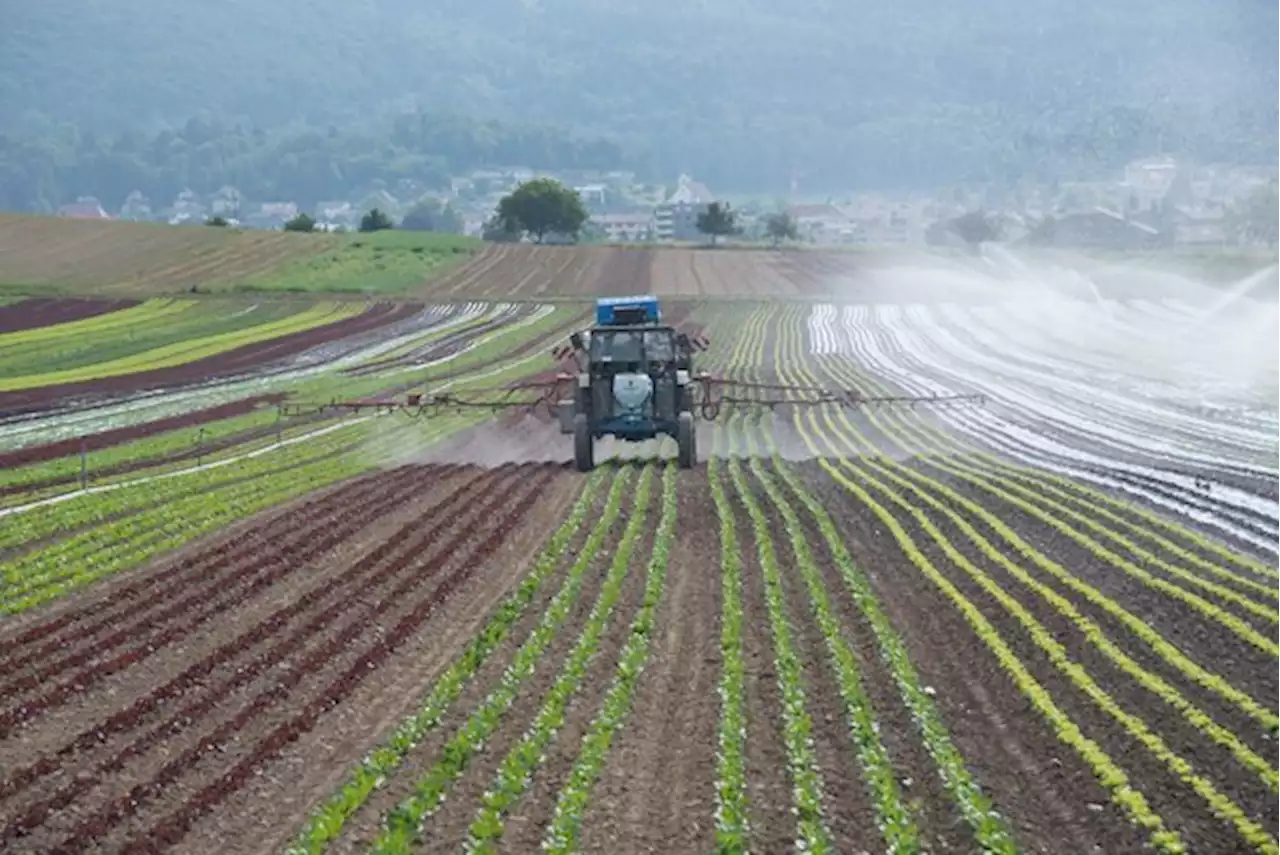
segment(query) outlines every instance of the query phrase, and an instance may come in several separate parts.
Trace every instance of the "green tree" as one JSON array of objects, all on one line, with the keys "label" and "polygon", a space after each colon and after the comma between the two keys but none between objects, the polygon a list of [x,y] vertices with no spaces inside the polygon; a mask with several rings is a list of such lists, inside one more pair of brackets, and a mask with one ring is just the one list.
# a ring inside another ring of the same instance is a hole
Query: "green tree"
[{"label": "green tree", "polygon": [[798,240],[798,227],[796,221],[785,211],[778,211],[767,216],[765,226],[765,233],[775,247],[784,240]]},{"label": "green tree", "polygon": [[458,234],[462,232],[464,225],[462,219],[450,204],[444,204],[432,199],[423,199],[418,203],[405,215],[400,224],[400,229]]},{"label": "green tree", "polygon": [[206,220],[206,225],[216,227],[225,227],[229,225],[228,221],[224,218],[220,216],[213,216]]},{"label": "green tree", "polygon": [[440,205],[433,200],[422,200],[406,213],[400,224],[400,229],[415,231],[427,231],[434,232],[440,230]]},{"label": "green tree", "polygon": [[561,234],[576,239],[588,219],[588,213],[577,191],[551,178],[536,178],[521,184],[499,201],[497,216],[504,233],[531,234],[539,244],[550,234]]},{"label": "green tree", "polygon": [[1251,240],[1263,243],[1274,250],[1280,240],[1280,198],[1276,181],[1272,181],[1253,192],[1246,200],[1242,207],[1241,217],[1244,235]]},{"label": "green tree", "polygon": [[362,217],[359,229],[362,232],[372,232],[380,230],[394,229],[394,224],[390,217],[379,209],[375,207],[368,212]]},{"label": "green tree", "polygon": [[304,212],[301,212],[286,222],[283,227],[285,231],[296,232],[312,232],[315,230],[316,222],[312,217]]},{"label": "green tree", "polygon": [[732,235],[740,232],[737,225],[736,214],[727,203],[713,202],[708,205],[706,210],[698,214],[696,220],[696,229],[711,238],[711,244],[715,245],[718,237]]},{"label": "green tree", "polygon": [[972,248],[976,248],[980,243],[999,239],[1001,233],[998,222],[981,211],[972,211],[952,219],[947,224],[947,229],[957,236]]},{"label": "green tree", "polygon": [[481,238],[486,241],[502,243],[511,243],[520,240],[520,233],[511,229],[505,221],[496,213],[484,222]]}]

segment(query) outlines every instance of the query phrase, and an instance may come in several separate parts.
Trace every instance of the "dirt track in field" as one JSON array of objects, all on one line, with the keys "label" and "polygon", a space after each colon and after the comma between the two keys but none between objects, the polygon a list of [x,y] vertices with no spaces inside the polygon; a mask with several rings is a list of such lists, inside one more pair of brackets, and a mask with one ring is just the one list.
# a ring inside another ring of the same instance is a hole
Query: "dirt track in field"
[{"label": "dirt track in field", "polygon": [[[464,614],[481,614],[518,573],[529,552],[572,498],[572,484],[559,466],[510,467],[497,471],[411,466],[357,480],[229,537],[70,597],[50,609],[9,624],[0,643],[0,743],[7,759],[0,787],[0,842],[26,851],[123,845],[145,839],[174,845],[201,830],[210,810],[219,810],[218,834],[252,847],[265,827],[277,828],[281,818],[261,816],[262,826],[246,823],[248,808],[228,815],[223,806],[246,787],[276,781],[275,798],[306,800],[322,793],[307,787],[354,761],[380,728],[404,713],[431,674],[466,637]],[[292,757],[291,768],[278,758],[319,737],[328,749]],[[441,632],[454,641],[438,645]]]}]

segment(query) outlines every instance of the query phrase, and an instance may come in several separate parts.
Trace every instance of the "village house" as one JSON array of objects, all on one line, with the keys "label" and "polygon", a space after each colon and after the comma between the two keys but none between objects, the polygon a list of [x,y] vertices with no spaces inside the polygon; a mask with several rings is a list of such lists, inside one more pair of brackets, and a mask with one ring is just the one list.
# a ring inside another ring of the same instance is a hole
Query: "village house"
[{"label": "village house", "polygon": [[1097,248],[1117,250],[1132,250],[1153,248],[1165,244],[1167,240],[1158,229],[1146,223],[1128,219],[1122,213],[1099,206],[1091,211],[1070,214],[1057,219],[1046,237],[1054,246],[1080,248]]},{"label": "village house", "polygon": [[178,193],[167,214],[169,224],[176,225],[187,223],[202,223],[206,218],[206,208],[201,202],[198,195],[188,188]]},{"label": "village house", "polygon": [[126,197],[119,214],[121,220],[143,221],[152,219],[152,211],[149,200],[140,190],[134,190]]},{"label": "village house", "polygon": [[81,196],[73,203],[64,204],[58,208],[56,216],[73,219],[111,219],[97,198],[92,196]]},{"label": "village house", "polygon": [[655,224],[653,215],[647,212],[598,214],[591,217],[590,222],[601,230],[607,240],[611,242],[633,243],[650,241],[653,237]]},{"label": "village house", "polygon": [[654,212],[654,234],[659,241],[696,241],[703,237],[697,228],[697,219],[716,199],[706,185],[696,181],[686,174],[678,177],[676,188]]},{"label": "village house", "polygon": [[210,197],[209,210],[211,216],[233,219],[239,217],[242,199],[239,189],[228,185],[224,185]]}]

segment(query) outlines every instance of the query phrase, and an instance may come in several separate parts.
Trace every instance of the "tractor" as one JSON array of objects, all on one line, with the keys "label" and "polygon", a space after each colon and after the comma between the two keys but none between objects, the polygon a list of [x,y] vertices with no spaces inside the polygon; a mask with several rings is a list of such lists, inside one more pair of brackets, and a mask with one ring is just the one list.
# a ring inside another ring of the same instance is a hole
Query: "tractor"
[{"label": "tractor", "polygon": [[561,432],[573,435],[575,467],[582,472],[594,468],[594,441],[607,436],[630,442],[641,442],[665,435],[674,438],[678,449],[677,458],[680,468],[692,468],[697,461],[696,431],[691,388],[693,345],[688,336],[662,323],[658,299],[649,296],[598,298],[595,326],[571,335],[570,345],[580,360],[574,397],[557,402]]},{"label": "tractor", "polygon": [[368,399],[306,404],[292,401],[279,404],[281,417],[317,414],[336,409],[352,412],[402,413],[415,418],[430,418],[447,410],[469,409],[543,411],[559,422],[560,433],[572,435],[576,470],[588,472],[595,466],[595,441],[605,437],[636,443],[668,435],[676,440],[678,467],[688,469],[697,466],[697,419],[715,423],[723,412],[821,406],[852,407],[948,406],[986,403],[982,394],[868,396],[858,390],[800,385],[715,376],[693,370],[693,353],[707,350],[710,343],[704,335],[690,335],[662,322],[658,300],[652,296],[598,298],[594,326],[571,334],[569,342],[552,350],[552,355],[563,367],[554,378],[530,379],[492,387],[473,387],[455,393],[446,386],[434,390],[428,379],[423,392],[409,393],[405,399]]}]

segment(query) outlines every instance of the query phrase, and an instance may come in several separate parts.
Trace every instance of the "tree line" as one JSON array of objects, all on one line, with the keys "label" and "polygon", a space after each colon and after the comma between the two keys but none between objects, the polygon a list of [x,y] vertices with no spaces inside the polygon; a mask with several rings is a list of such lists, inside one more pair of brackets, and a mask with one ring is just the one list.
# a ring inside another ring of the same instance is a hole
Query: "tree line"
[{"label": "tree line", "polygon": [[622,168],[629,157],[617,144],[602,138],[576,136],[552,126],[511,124],[410,111],[351,128],[296,126],[274,130],[202,117],[191,118],[182,127],[104,135],[66,124],[42,123],[22,133],[0,133],[0,209],[49,213],[81,196],[94,196],[110,209],[118,208],[132,191],[140,191],[156,205],[166,205],[185,189],[209,194],[226,185],[235,186],[246,199],[292,201],[307,210],[329,199],[347,199],[378,189],[390,189],[403,179],[434,188],[446,187],[451,176],[496,164],[555,170]]}]

